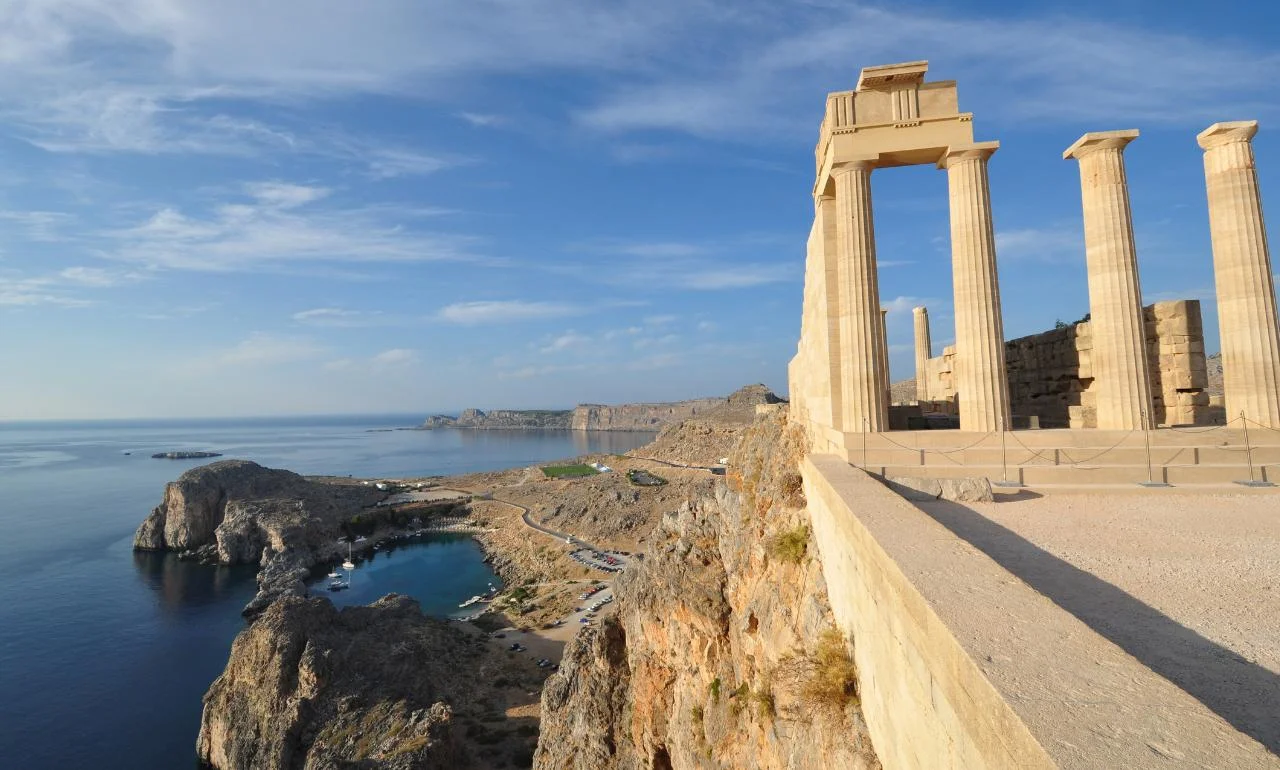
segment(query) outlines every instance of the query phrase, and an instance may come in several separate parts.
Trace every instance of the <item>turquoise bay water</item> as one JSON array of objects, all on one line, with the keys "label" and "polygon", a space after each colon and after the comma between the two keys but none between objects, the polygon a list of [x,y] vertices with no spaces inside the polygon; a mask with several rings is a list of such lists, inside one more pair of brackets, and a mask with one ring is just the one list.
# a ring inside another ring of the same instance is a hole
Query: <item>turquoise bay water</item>
[{"label": "turquoise bay water", "polygon": [[[133,530],[161,498],[164,484],[206,460],[177,461],[150,459],[154,451],[209,450],[303,473],[387,477],[448,474],[526,465],[591,452],[623,452],[649,442],[653,434],[550,431],[381,431],[419,422],[418,415],[223,421],[0,424],[0,694],[0,766],[30,768],[192,768],[203,692],[223,668],[232,639],[243,626],[239,611],[255,592],[253,568],[215,568],[182,563],[169,556],[132,552]],[[495,580],[471,539],[445,536],[379,554],[356,569],[350,590],[331,594],[318,585],[316,592],[340,604],[367,603],[391,591],[415,596],[426,612],[441,615],[457,612],[457,604]]]}]

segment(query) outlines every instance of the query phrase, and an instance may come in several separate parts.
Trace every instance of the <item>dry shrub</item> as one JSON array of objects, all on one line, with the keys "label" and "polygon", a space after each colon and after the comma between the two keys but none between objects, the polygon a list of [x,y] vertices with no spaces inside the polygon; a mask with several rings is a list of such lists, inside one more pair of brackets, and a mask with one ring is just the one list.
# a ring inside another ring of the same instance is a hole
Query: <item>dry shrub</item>
[{"label": "dry shrub", "polygon": [[787,506],[794,508],[803,508],[807,504],[803,491],[803,480],[800,473],[793,471],[783,474],[780,485],[784,501]]},{"label": "dry shrub", "polygon": [[769,540],[767,548],[769,555],[778,560],[798,565],[806,555],[810,533],[808,527],[802,524],[792,529],[779,532]]},{"label": "dry shrub", "polygon": [[858,702],[857,670],[844,637],[838,630],[829,628],[823,631],[811,659],[813,668],[801,691],[802,698],[811,705],[841,711],[849,704]]}]

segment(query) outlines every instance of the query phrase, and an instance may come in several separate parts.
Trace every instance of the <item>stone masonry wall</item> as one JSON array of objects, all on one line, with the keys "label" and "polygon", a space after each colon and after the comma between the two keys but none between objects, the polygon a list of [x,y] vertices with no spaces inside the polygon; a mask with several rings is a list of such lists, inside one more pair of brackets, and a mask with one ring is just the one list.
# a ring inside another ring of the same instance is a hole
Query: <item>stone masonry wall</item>
[{"label": "stone masonry wall", "polygon": [[[1006,364],[1013,418],[1038,417],[1041,427],[1096,428],[1095,394],[1090,390],[1093,382],[1091,323],[1085,321],[1006,342]],[[1197,425],[1209,423],[1209,397],[1201,313],[1199,300],[1180,300],[1155,303],[1144,308],[1144,325],[1152,384],[1153,411],[1158,425]],[[952,374],[954,347],[947,347],[942,355],[928,360],[929,389],[937,411],[954,411],[956,396]]]}]

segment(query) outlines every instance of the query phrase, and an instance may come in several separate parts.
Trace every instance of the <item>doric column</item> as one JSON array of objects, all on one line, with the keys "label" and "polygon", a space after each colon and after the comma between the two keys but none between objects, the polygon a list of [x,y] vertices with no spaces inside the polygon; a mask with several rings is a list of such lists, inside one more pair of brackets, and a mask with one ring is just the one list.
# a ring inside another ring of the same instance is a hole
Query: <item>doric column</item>
[{"label": "doric column", "polygon": [[879,371],[879,352],[881,341],[881,326],[870,176],[875,164],[874,159],[845,162],[832,170],[836,195],[838,262],[840,293],[840,338],[843,350],[841,371],[843,430],[849,432],[879,432],[887,429],[887,408]]},{"label": "doric column", "polygon": [[961,430],[988,431],[1001,429],[1009,424],[1009,400],[1005,366],[1003,332],[987,169],[987,161],[1000,145],[997,141],[950,147],[938,164],[948,172],[956,338],[953,376],[959,404]]},{"label": "doric column", "polygon": [[915,376],[917,401],[930,401],[927,367],[928,360],[931,356],[931,343],[928,312],[926,307],[914,307],[913,311],[915,350]]},{"label": "doric column", "polygon": [[1081,180],[1092,341],[1091,361],[1097,398],[1097,429],[1136,429],[1154,426],[1149,366],[1145,340],[1142,305],[1123,152],[1126,145],[1139,135],[1137,130],[1086,133],[1064,152],[1063,158],[1078,160]]},{"label": "doric column", "polygon": [[882,389],[885,393],[886,407],[892,404],[889,359],[887,337],[887,309],[880,308],[880,346],[878,363]]},{"label": "doric column", "polygon": [[1257,130],[1257,121],[1216,123],[1197,136],[1198,144],[1203,148],[1220,331],[1225,401],[1228,420],[1239,416],[1242,411],[1249,420],[1280,430],[1280,344],[1274,283],[1251,141]]}]

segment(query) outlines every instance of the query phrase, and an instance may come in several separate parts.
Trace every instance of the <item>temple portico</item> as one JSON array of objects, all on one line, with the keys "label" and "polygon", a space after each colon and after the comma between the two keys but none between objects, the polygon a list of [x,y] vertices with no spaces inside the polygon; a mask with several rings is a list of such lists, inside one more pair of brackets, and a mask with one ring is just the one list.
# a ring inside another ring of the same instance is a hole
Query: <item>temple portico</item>
[{"label": "temple portico", "polygon": [[1008,394],[1003,378],[1003,335],[986,163],[998,142],[973,143],[971,114],[959,112],[955,81],[925,83],[926,61],[864,68],[854,91],[829,94],[816,155],[815,209],[830,197],[835,199],[836,239],[811,238],[811,248],[834,249],[838,287],[834,310],[838,317],[838,376],[827,376],[826,388],[839,379],[839,413],[834,409],[835,397],[823,401],[833,406],[827,423],[833,430],[854,433],[887,431],[889,391],[888,349],[879,294],[871,186],[872,171],[900,166],[934,164],[948,172],[951,207],[954,281],[957,311],[957,369],[961,392],[960,427],[970,430],[995,430],[1008,422]]}]

